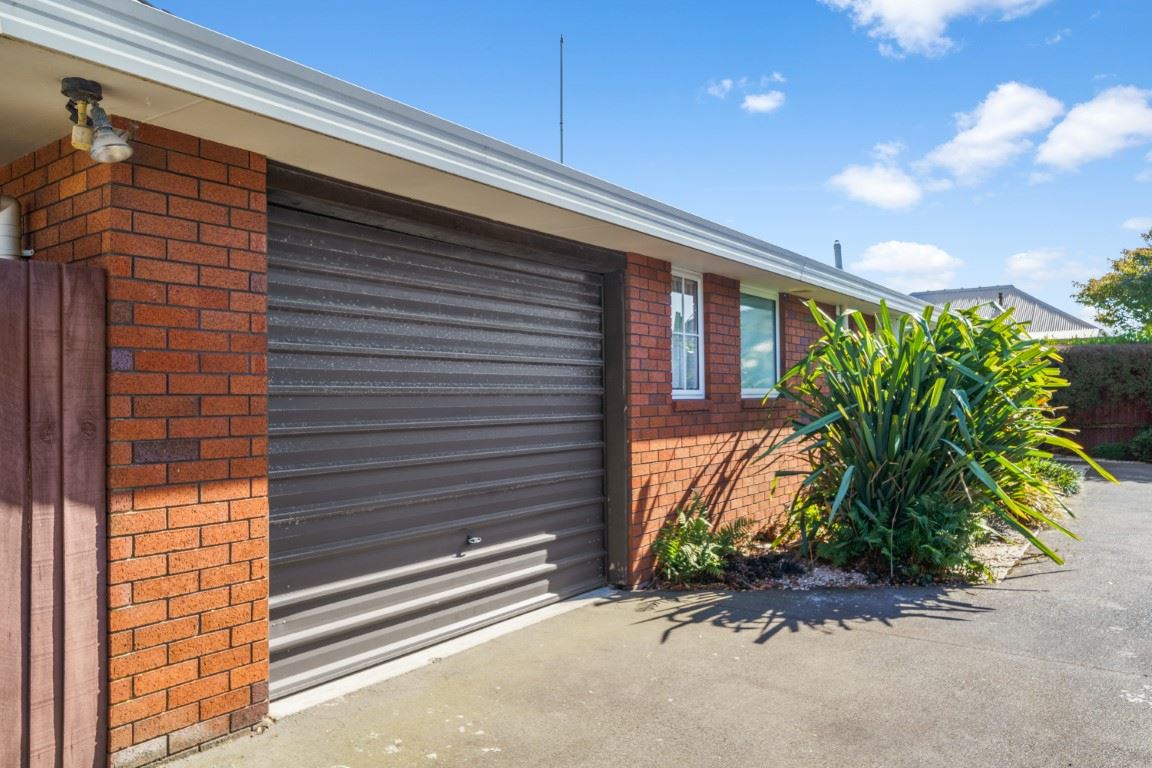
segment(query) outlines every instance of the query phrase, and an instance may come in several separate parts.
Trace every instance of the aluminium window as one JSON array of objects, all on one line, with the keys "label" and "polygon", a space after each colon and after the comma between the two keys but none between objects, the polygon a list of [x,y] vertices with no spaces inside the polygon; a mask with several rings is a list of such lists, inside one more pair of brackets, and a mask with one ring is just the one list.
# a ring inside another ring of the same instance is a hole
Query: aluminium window
[{"label": "aluminium window", "polygon": [[779,296],[774,292],[742,286],[740,296],[741,386],[743,397],[761,397],[774,394],[779,374]]},{"label": "aluminium window", "polygon": [[702,280],[698,274],[674,270],[672,277],[671,301],[672,369],[672,395],[677,398],[704,398],[704,388],[703,349],[703,327]]}]

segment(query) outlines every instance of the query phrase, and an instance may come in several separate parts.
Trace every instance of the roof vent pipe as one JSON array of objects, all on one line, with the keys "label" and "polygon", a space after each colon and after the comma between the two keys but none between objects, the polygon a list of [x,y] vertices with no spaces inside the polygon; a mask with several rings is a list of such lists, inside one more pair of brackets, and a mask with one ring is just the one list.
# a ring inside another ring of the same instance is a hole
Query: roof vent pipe
[{"label": "roof vent pipe", "polygon": [[0,258],[13,259],[22,257],[20,223],[21,219],[19,202],[15,198],[7,196],[0,196]]},{"label": "roof vent pipe", "polygon": [[842,248],[840,243],[837,239],[834,243],[834,262],[837,269],[843,270]]}]

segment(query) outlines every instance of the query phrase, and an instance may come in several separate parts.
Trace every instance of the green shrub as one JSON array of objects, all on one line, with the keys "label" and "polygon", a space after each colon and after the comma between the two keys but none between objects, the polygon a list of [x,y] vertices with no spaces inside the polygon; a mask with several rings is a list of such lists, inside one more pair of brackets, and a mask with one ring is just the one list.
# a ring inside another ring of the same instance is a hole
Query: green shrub
[{"label": "green shrub", "polygon": [[1152,463],[1152,425],[1144,430],[1133,439],[1129,445],[1129,450],[1132,457],[1139,461]]},{"label": "green shrub", "polygon": [[1082,472],[1076,468],[1052,459],[1034,458],[1025,463],[1028,471],[1046,481],[1048,485],[1062,495],[1070,496],[1079,492],[1082,485]]},{"label": "green shrub", "polygon": [[719,580],[723,576],[726,559],[747,544],[751,534],[750,522],[742,518],[724,525],[713,525],[705,503],[697,494],[687,508],[677,509],[674,517],[666,522],[658,534],[653,546],[658,574],[668,582],[679,584],[695,583]]},{"label": "green shrub", "polygon": [[990,534],[981,514],[976,514],[968,502],[949,501],[937,496],[924,496],[902,511],[895,519],[868,518],[862,507],[845,509],[845,524],[831,527],[827,536],[816,544],[816,555],[838,566],[852,565],[874,571],[889,570],[891,575],[904,579],[923,582],[940,575],[975,576],[985,572],[985,567],[971,555],[973,546]]},{"label": "green shrub", "polygon": [[1102,443],[1094,448],[1091,452],[1094,457],[1106,460],[1125,460],[1129,459],[1130,455],[1129,445],[1125,443]]},{"label": "green shrub", "polygon": [[1055,394],[1054,401],[1056,405],[1069,407],[1070,416],[1090,413],[1097,407],[1129,402],[1152,405],[1152,344],[1131,344],[1062,346],[1059,353],[1061,376],[1069,381],[1069,385]]},{"label": "green shrub", "polygon": [[1060,347],[1094,345],[1152,344],[1152,333],[1143,331],[1124,331],[1115,333],[1106,333],[1100,336],[1068,339],[1064,339],[1059,341]]},{"label": "green shrub", "polygon": [[1052,389],[1067,385],[1054,366],[1060,359],[1050,347],[1028,337],[1009,312],[988,320],[974,310],[941,312],[930,306],[921,316],[892,317],[883,303],[873,331],[857,311],[832,320],[812,301],[809,306],[824,335],[809,348],[806,357],[781,377],[780,400],[800,406],[793,433],[767,449],[765,457],[798,440],[812,468],[800,473],[805,477],[789,516],[789,531],[797,534],[810,555],[838,551],[840,560],[886,565],[889,575],[964,567],[981,515],[995,515],[1057,563],[1063,560],[1031,530],[1044,525],[1075,537],[1046,513],[1054,505],[1063,507],[1049,485],[1025,466],[1030,459],[1052,457],[1046,446],[1061,447],[1087,458],[1078,444],[1067,438],[1050,403]]}]

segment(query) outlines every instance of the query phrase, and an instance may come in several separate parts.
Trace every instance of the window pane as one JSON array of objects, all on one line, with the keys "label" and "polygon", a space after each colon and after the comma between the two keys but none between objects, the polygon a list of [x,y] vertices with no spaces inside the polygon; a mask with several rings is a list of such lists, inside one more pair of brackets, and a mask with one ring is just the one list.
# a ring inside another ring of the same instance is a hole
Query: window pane
[{"label": "window pane", "polygon": [[776,317],[776,302],[772,299],[741,293],[741,387],[746,390],[766,390],[772,388],[777,382]]},{"label": "window pane", "polygon": [[674,276],[672,280],[671,305],[672,317],[672,331],[676,333],[684,331],[684,319],[683,312],[684,308],[683,293],[683,279]]},{"label": "window pane", "polygon": [[684,329],[686,333],[694,334],[698,334],[697,302],[698,286],[695,280],[684,279],[684,291],[683,295],[684,309]]},{"label": "window pane", "polygon": [[684,339],[684,361],[685,373],[684,378],[685,384],[684,389],[691,390],[697,390],[701,389],[699,378],[699,359],[698,338],[691,336],[686,336]]},{"label": "window pane", "polygon": [[704,389],[699,364],[702,355],[700,311],[700,281],[687,277],[673,275],[672,280],[671,302],[672,348],[672,380],[674,392],[687,392],[695,394]]}]

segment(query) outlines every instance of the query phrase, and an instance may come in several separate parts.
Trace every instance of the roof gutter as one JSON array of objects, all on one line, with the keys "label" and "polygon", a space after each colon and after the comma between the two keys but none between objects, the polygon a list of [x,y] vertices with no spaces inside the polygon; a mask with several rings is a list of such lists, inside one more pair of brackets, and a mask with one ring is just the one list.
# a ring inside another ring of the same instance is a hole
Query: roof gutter
[{"label": "roof gutter", "polygon": [[883,300],[898,311],[918,312],[925,306],[922,301],[582,173],[199,26],[134,0],[0,0],[0,35],[108,66],[194,95],[332,137],[739,263],[802,281],[873,304]]}]

